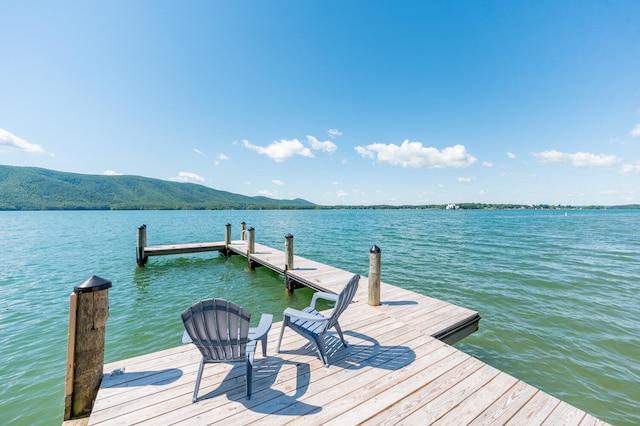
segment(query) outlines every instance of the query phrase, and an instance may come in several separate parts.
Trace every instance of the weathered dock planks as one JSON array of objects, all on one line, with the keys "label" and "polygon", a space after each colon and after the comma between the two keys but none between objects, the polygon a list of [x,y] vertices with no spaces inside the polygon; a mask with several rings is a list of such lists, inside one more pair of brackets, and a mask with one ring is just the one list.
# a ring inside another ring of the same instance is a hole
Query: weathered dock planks
[{"label": "weathered dock planks", "polygon": [[[89,425],[130,424],[183,424],[187,425],[232,424],[302,424],[306,425],[381,424],[605,424],[598,419],[549,395],[454,348],[450,344],[477,330],[480,317],[476,312],[381,282],[380,306],[369,306],[367,297],[368,279],[363,277],[354,301],[342,315],[340,320],[349,346],[343,349],[334,333],[327,336],[327,346],[331,366],[325,368],[305,339],[292,332],[285,332],[280,354],[274,352],[282,323],[275,323],[269,333],[267,358],[257,357],[251,401],[245,398],[243,365],[209,365],[205,369],[200,390],[201,399],[195,405],[191,401],[200,354],[191,344],[108,364],[104,368],[105,375],[89,421]],[[286,253],[256,243],[254,253],[248,253],[252,265],[264,265],[296,281],[322,291],[339,292],[353,273],[296,256],[291,269],[286,267]],[[227,251],[247,256],[248,244],[242,240],[223,244]]]},{"label": "weathered dock planks", "polygon": [[[445,309],[446,303],[387,285],[383,285],[382,304],[376,307],[367,305],[366,286],[361,286],[355,301],[343,314],[341,322],[350,347],[342,348],[333,334],[327,338],[331,366],[325,368],[305,339],[294,333],[285,333],[280,354],[273,352],[282,323],[275,323],[269,335],[268,358],[257,357],[254,373],[254,391],[250,401],[244,397],[243,367],[223,364],[206,366],[201,387],[202,399],[192,405],[191,400],[200,354],[191,344],[105,365],[105,376],[89,422],[93,425],[124,424],[170,424],[201,425],[218,423],[227,424],[298,424],[310,425],[331,424],[541,424],[558,420],[558,424],[605,424],[599,420],[480,361],[429,335],[438,332],[446,323],[434,320],[440,313],[455,312],[455,308]],[[425,328],[417,324],[414,317],[420,314],[429,319]],[[109,375],[112,370],[125,368],[122,374]],[[459,313],[450,317],[455,321],[463,315]],[[411,315],[405,315],[407,309],[411,309]]]},{"label": "weathered dock planks", "polygon": [[154,256],[191,253],[214,251],[220,251],[225,249],[225,242],[204,242],[202,243],[180,244],[155,246],[153,247],[145,247],[144,252],[145,256]]}]

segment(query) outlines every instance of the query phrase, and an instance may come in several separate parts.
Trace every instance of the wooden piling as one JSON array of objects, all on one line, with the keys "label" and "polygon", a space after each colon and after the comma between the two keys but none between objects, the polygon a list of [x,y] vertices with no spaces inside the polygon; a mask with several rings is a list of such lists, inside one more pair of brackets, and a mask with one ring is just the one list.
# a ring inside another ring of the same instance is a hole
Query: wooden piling
[{"label": "wooden piling", "polygon": [[241,225],[240,232],[240,238],[243,242],[246,238],[246,222],[242,221],[240,225]]},{"label": "wooden piling", "polygon": [[144,266],[148,259],[149,258],[145,255],[146,239],[146,225],[144,224],[138,227],[137,235],[136,254],[137,266]]},{"label": "wooden piling", "polygon": [[368,304],[371,306],[376,306],[380,305],[380,275],[381,253],[380,248],[375,245],[370,249],[370,261],[368,281]]},{"label": "wooden piling", "polygon": [[85,416],[90,414],[102,379],[103,373],[106,322],[108,317],[108,290],[113,284],[109,281],[95,275],[75,287],[70,299],[70,316],[66,383],[65,388],[65,403],[64,420],[72,419]]},{"label": "wooden piling", "polygon": [[248,230],[248,245],[247,243],[249,253],[251,254],[255,253],[255,229],[251,226]]},{"label": "wooden piling", "polygon": [[252,265],[251,256],[255,251],[255,231],[253,227],[250,227],[248,230],[247,254],[247,267],[248,269],[252,269],[253,263]]},{"label": "wooden piling", "polygon": [[64,412],[64,420],[70,420],[73,397],[73,385],[75,361],[76,320],[77,318],[77,294],[73,291],[70,296],[69,324],[68,337],[68,344],[65,387]]},{"label": "wooden piling", "polygon": [[231,224],[229,223],[228,222],[225,226],[225,243],[228,247],[229,244],[231,244]]},{"label": "wooden piling", "polygon": [[285,237],[285,260],[286,258],[285,269],[288,270],[294,270],[294,250],[293,235],[289,233]]}]

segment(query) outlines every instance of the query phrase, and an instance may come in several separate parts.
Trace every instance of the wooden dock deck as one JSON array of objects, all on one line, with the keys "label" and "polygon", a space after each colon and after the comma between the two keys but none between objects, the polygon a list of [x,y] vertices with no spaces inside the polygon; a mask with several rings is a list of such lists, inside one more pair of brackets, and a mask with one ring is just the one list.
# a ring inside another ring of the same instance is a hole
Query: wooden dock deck
[{"label": "wooden dock deck", "polygon": [[[331,424],[503,424],[596,425],[604,422],[468,355],[449,345],[446,341],[456,341],[478,328],[479,316],[476,312],[387,284],[381,283],[381,306],[369,306],[367,302],[368,279],[363,277],[354,301],[341,316],[341,323],[349,346],[343,349],[335,335],[328,335],[327,344],[331,365],[326,369],[306,340],[289,330],[285,331],[281,353],[274,352],[282,323],[275,323],[269,334],[267,359],[256,354],[252,399],[245,398],[243,365],[222,364],[205,366],[198,402],[191,402],[200,355],[196,348],[190,344],[104,365],[104,377],[89,421],[89,425],[134,424],[298,424],[310,425]],[[261,264],[282,267],[282,272],[322,290],[338,292],[352,273],[296,257],[294,269],[284,272],[283,263],[284,253],[265,246],[257,245],[251,261]],[[246,255],[245,242],[234,242],[228,249]]]}]

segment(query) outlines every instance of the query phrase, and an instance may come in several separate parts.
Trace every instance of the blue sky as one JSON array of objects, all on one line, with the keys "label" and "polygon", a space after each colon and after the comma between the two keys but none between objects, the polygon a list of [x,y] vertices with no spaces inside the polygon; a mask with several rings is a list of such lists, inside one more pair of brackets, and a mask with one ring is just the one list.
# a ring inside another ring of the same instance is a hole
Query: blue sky
[{"label": "blue sky", "polygon": [[289,199],[299,197],[323,205],[494,203],[605,205],[640,203],[640,3],[636,1],[225,1],[0,1],[0,164],[40,167],[87,174],[124,174],[198,183],[234,193]]}]

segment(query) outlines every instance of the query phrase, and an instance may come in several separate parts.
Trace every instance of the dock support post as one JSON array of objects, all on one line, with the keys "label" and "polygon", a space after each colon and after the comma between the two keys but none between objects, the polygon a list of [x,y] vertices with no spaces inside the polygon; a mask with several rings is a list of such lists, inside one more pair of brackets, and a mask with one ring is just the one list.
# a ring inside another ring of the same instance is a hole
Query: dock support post
[{"label": "dock support post", "polygon": [[293,235],[289,233],[285,237],[285,251],[286,255],[285,259],[285,270],[294,270],[294,248]]},{"label": "dock support post", "polygon": [[240,232],[240,238],[242,241],[246,240],[246,222],[242,221],[240,225],[241,225]]},{"label": "dock support post", "polygon": [[288,271],[294,269],[293,254],[294,251],[293,246],[293,235],[289,233],[290,234],[285,235],[285,264],[284,269],[285,283],[285,287],[288,292],[292,292],[297,286],[289,277]]},{"label": "dock support post", "polygon": [[146,225],[144,224],[139,226],[137,232],[136,257],[137,265],[141,267],[145,265],[148,259],[144,252],[146,245]]},{"label": "dock support post", "polygon": [[370,249],[370,263],[368,279],[368,304],[371,306],[376,306],[380,305],[380,275],[381,253],[380,248],[375,245]]},{"label": "dock support post", "polygon": [[68,344],[66,381],[65,385],[64,420],[69,420],[90,414],[103,376],[103,372],[106,324],[108,316],[108,289],[112,287],[112,282],[96,276],[92,276],[75,287],[70,297],[70,314]]},{"label": "dock support post", "polygon": [[252,255],[255,251],[255,231],[253,227],[250,227],[248,230],[247,256],[247,266],[250,270],[252,268],[251,253]]},{"label": "dock support post", "polygon": [[229,223],[228,222],[225,226],[225,243],[227,246],[231,244],[231,224]]}]

